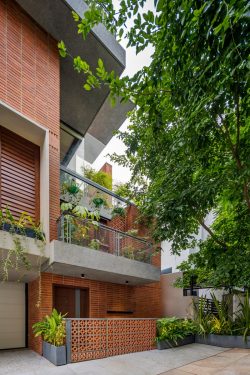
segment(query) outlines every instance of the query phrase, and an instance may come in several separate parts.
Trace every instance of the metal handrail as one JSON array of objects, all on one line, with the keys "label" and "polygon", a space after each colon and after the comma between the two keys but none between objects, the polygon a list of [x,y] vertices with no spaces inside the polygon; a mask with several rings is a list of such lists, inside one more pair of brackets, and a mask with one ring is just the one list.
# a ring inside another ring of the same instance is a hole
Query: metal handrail
[{"label": "metal handrail", "polygon": [[[118,229],[107,226],[101,223],[98,223],[98,227],[102,228],[109,231],[118,233],[125,237],[129,237],[145,244],[149,245],[149,247],[153,247],[153,243],[149,241],[143,239],[122,231],[118,230]],[[63,213],[58,217],[57,222],[57,223],[60,221],[62,217],[67,216],[65,215],[71,216],[76,218],[84,223],[85,222],[91,223],[91,220],[87,219],[84,219],[78,216],[71,213],[70,214],[66,213],[67,214]]]},{"label": "metal handrail", "polygon": [[[145,263],[151,263],[154,250],[152,242],[147,241],[143,239],[126,233],[100,223],[94,224],[92,220],[82,218],[69,212],[64,212],[58,219],[58,239],[70,244],[78,245],[114,255],[123,257]],[[94,244],[97,248],[93,247],[93,241],[97,241],[97,246],[95,242]]]},{"label": "metal handrail", "polygon": [[132,206],[136,206],[134,203],[118,195],[110,190],[87,178],[68,168],[62,165],[61,164],[60,169],[61,171],[68,174],[77,179],[99,190],[127,204]]}]

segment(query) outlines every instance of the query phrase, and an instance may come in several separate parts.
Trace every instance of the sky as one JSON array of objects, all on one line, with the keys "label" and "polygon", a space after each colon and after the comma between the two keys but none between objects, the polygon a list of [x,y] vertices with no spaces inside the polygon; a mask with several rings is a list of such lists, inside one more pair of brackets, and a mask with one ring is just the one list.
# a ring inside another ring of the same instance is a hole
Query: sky
[{"label": "sky", "polygon": [[[112,164],[113,168],[113,182],[126,182],[130,179],[131,173],[129,169],[118,165],[110,161],[110,160],[107,154],[111,154],[115,152],[118,154],[123,154],[125,150],[125,146],[122,141],[115,136],[110,141],[98,157],[93,164],[94,169],[98,170],[102,167],[105,162]],[[135,52],[135,48],[130,47],[126,49],[126,41],[122,39],[121,44],[126,51],[126,67],[122,75],[132,76],[133,75],[144,66],[148,66],[150,64],[153,51],[152,47],[148,47],[137,56]],[[145,7],[144,11],[151,9],[153,9],[153,0],[148,0]],[[125,131],[129,123],[129,120],[126,120],[120,128],[120,130]]]}]

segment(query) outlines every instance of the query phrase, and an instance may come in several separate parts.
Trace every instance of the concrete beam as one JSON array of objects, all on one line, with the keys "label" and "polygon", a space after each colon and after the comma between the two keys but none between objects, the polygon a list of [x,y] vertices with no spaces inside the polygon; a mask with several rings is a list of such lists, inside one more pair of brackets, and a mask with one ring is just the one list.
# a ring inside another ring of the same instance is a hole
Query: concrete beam
[{"label": "concrete beam", "polygon": [[77,277],[81,277],[81,274],[84,274],[86,278],[91,279],[110,282],[124,284],[127,280],[130,285],[140,285],[160,281],[160,269],[148,264],[132,260],[119,256],[117,256],[100,251],[76,245],[69,244],[64,242],[55,240],[50,243],[50,258],[43,270],[43,271],[57,274]]}]

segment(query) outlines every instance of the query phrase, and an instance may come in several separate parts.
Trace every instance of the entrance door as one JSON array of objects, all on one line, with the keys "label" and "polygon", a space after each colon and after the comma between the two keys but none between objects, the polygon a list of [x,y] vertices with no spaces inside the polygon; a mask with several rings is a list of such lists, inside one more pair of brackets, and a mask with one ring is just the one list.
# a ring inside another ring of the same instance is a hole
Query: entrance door
[{"label": "entrance door", "polygon": [[0,284],[0,349],[4,349],[17,348],[25,347],[25,284],[16,282],[5,282]]},{"label": "entrance door", "polygon": [[59,313],[66,314],[67,312],[67,318],[87,318],[89,315],[89,293],[88,289],[82,289],[60,286],[54,286],[54,306]]}]

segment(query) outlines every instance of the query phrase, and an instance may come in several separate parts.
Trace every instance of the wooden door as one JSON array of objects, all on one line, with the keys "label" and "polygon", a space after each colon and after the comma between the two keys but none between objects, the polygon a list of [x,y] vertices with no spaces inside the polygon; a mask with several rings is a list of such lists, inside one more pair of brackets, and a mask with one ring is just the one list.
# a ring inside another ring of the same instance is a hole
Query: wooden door
[{"label": "wooden door", "polygon": [[75,318],[76,316],[76,305],[75,292],[75,288],[70,288],[66,287],[56,286],[54,290],[54,306],[58,312],[62,312],[60,313],[65,314],[67,313],[67,318]]},{"label": "wooden door", "polygon": [[70,287],[58,286],[54,286],[54,306],[59,313],[66,314],[67,312],[67,318],[89,318],[89,293],[88,289],[81,289]]},{"label": "wooden door", "polygon": [[21,213],[25,211],[30,215],[35,222],[40,222],[40,148],[36,145],[8,130],[3,127],[0,127],[0,205],[2,209],[8,207],[15,218],[18,219]]}]

